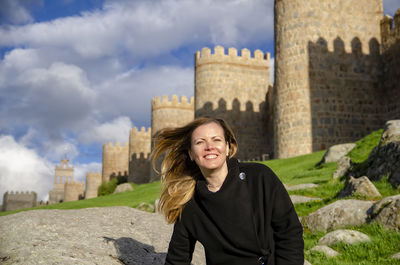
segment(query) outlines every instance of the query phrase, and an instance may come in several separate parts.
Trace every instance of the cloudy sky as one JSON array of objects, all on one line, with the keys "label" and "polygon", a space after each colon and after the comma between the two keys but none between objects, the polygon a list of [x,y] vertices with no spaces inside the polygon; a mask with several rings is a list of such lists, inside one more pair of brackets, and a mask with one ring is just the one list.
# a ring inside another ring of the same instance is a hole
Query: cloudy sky
[{"label": "cloudy sky", "polygon": [[[151,98],[162,95],[176,95],[194,96],[194,53],[204,47],[219,45],[226,47],[256,49],[273,54],[273,0],[74,0],[0,0],[0,204],[4,192],[8,190],[35,190],[41,199],[45,199],[53,184],[54,166],[66,156],[74,166],[77,180],[84,180],[85,171],[101,171],[101,151],[103,143],[111,141],[127,142],[131,127],[151,126]],[[384,0],[384,12],[393,16],[399,0]]]}]

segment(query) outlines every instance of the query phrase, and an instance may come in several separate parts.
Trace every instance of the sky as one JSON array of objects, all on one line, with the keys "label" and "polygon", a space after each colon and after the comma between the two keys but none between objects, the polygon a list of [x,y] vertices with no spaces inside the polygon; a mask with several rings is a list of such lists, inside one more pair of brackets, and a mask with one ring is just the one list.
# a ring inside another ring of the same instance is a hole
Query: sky
[{"label": "sky", "polygon": [[[54,167],[64,158],[68,158],[75,169],[75,180],[83,181],[87,171],[101,171],[102,145],[107,142],[127,142],[130,128],[151,127],[151,99],[156,96],[177,94],[191,97],[194,93],[194,53],[204,47],[223,46],[270,52],[273,60],[273,0],[57,0],[0,0],[0,205],[5,191],[36,191],[40,200],[47,200],[49,191],[53,187]],[[400,5],[398,0],[383,0],[385,14],[393,15]]]}]

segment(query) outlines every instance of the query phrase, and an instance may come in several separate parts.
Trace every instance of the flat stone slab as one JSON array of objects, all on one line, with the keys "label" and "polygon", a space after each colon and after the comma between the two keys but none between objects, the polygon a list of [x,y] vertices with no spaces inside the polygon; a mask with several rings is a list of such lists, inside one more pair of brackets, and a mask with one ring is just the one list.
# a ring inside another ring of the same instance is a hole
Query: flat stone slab
[{"label": "flat stone slab", "polygon": [[293,204],[300,203],[304,203],[312,201],[316,201],[321,200],[321,198],[311,197],[296,195],[290,195],[290,197],[292,201]]},{"label": "flat stone slab", "polygon": [[285,183],[284,187],[285,185],[286,190],[290,191],[306,189],[319,187],[318,186],[318,184],[310,183],[306,183],[308,184],[300,184],[292,186],[290,185],[286,185]]},{"label": "flat stone slab", "polygon": [[397,253],[391,256],[391,258],[396,259],[400,259],[400,252],[398,253]]},{"label": "flat stone slab", "polygon": [[[90,265],[97,264],[118,265],[125,264],[148,265],[160,265],[164,263],[172,231],[174,225],[169,225],[160,214],[150,213],[127,207],[105,207],[101,208],[91,208],[75,210],[34,210],[0,217],[0,263],[5,265],[48,264],[75,264]],[[204,250],[197,244],[193,259],[193,264],[205,265]]]}]

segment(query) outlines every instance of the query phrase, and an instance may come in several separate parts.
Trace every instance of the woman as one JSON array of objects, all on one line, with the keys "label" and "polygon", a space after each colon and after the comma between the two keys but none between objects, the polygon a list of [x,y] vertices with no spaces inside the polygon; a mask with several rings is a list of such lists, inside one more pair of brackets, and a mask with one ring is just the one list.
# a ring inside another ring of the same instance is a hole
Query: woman
[{"label": "woman", "polygon": [[211,118],[199,118],[182,127],[163,130],[157,135],[153,162],[165,152],[161,174],[163,186],[158,210],[164,213],[168,222],[175,224],[166,259],[166,264],[171,265],[190,264],[195,243],[198,240],[205,248],[207,265],[221,264],[238,265],[267,264],[304,264],[302,228],[290,199],[283,185],[272,171],[266,166],[256,163],[240,163],[233,157],[237,149],[237,142],[231,130],[223,120]]}]

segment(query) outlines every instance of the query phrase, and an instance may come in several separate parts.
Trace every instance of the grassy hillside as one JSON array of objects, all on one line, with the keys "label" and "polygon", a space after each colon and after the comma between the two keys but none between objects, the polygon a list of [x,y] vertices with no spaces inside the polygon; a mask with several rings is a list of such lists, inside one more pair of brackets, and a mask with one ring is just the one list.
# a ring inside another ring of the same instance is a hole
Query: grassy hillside
[{"label": "grassy hillside", "polygon": [[[283,183],[290,185],[294,185],[306,183],[315,183],[320,187],[304,190],[292,191],[288,193],[321,198],[321,200],[308,203],[296,204],[295,208],[299,216],[305,216],[321,207],[337,200],[337,194],[345,186],[345,179],[333,180],[332,176],[337,167],[336,163],[328,163],[317,167],[317,163],[323,158],[324,150],[316,153],[290,158],[260,162],[269,166],[276,173]],[[312,233],[306,229],[304,233],[306,259],[313,264],[324,264],[335,265],[344,264],[348,265],[371,264],[400,264],[400,260],[391,259],[390,256],[400,251],[400,233],[395,231],[389,231],[376,224],[367,224],[354,228],[370,236],[372,242],[351,246],[344,244],[338,244],[331,247],[342,254],[334,258],[326,258],[322,253],[308,252],[325,233]],[[136,185],[134,191],[99,197],[94,199],[63,203],[33,208],[34,209],[75,209],[91,207],[118,206],[126,206],[135,207],[142,202],[153,203],[159,195],[160,183],[156,182],[151,184]],[[371,151],[379,142],[381,130],[370,134],[356,143],[356,147],[349,154],[353,163],[361,163],[365,161]],[[400,193],[388,183],[386,177],[380,181],[373,183],[384,197]],[[0,216],[17,212],[0,213]],[[355,199],[374,199],[372,198],[360,198]]]}]

